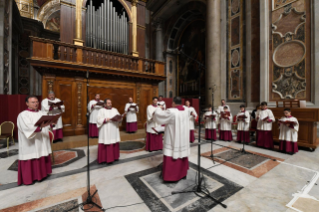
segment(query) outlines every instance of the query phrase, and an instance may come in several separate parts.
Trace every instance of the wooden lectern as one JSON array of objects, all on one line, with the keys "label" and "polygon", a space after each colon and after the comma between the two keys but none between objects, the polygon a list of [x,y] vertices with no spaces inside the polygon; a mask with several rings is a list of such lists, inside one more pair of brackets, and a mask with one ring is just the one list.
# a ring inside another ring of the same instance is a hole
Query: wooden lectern
[{"label": "wooden lectern", "polygon": [[309,150],[314,150],[318,146],[319,142],[319,138],[317,138],[317,123],[319,120],[319,109],[315,108],[300,108],[300,103],[298,99],[293,101],[276,101],[276,108],[270,108],[275,116],[276,121],[273,125],[272,131],[274,140],[275,141],[279,142],[279,133],[278,120],[283,116],[283,108],[290,108],[293,116],[297,118],[299,123],[298,142],[298,146],[307,147],[311,149]]}]

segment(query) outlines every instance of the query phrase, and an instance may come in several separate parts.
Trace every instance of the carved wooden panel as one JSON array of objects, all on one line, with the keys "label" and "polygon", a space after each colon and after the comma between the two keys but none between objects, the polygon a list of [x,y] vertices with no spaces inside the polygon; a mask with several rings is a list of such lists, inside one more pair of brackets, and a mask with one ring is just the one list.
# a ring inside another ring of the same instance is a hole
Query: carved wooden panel
[{"label": "carved wooden panel", "polygon": [[[62,131],[66,132],[67,130],[67,135],[70,134],[73,134],[73,132],[73,129],[77,120],[76,118],[77,116],[74,117],[75,112],[78,112],[73,110],[73,106],[77,105],[76,104],[76,96],[77,96],[75,92],[73,92],[73,83],[68,81],[58,81],[56,86],[56,97],[64,101],[65,109],[65,113],[62,114],[62,118],[64,130]],[[69,133],[69,130],[70,131],[72,131],[72,133]]]},{"label": "carved wooden panel", "polygon": [[[43,98],[47,98],[47,93],[51,88],[56,93],[56,97],[64,101],[66,109],[62,117],[64,127],[63,131],[65,136],[85,134],[86,124],[87,101],[86,92],[87,86],[86,79],[77,77],[78,76],[70,77],[56,76],[44,73],[42,85]],[[117,108],[121,114],[123,114],[125,105],[128,101],[128,97],[133,97],[134,101],[140,106],[140,112],[138,115],[138,128],[144,128],[144,124],[146,120],[146,107],[152,103],[152,97],[158,95],[158,89],[157,84],[153,84],[142,82],[137,82],[137,83],[128,81],[99,79],[91,79],[89,83],[89,100],[95,99],[95,94],[99,93],[101,95],[101,99],[110,98],[112,101],[113,107]],[[125,119],[120,129],[125,131]]]},{"label": "carved wooden panel", "polygon": [[228,41],[227,50],[228,54],[227,73],[227,101],[245,101],[244,82],[244,70],[245,70],[243,61],[244,57],[243,46],[245,38],[244,37],[244,7],[243,0],[228,0]]}]

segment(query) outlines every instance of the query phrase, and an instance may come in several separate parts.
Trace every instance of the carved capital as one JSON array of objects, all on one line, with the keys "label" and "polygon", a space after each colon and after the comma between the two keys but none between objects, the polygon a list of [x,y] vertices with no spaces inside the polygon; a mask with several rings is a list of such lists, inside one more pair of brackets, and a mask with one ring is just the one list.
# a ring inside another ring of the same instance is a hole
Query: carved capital
[{"label": "carved capital", "polygon": [[138,2],[138,0],[132,0],[132,6],[136,7],[136,6]]}]

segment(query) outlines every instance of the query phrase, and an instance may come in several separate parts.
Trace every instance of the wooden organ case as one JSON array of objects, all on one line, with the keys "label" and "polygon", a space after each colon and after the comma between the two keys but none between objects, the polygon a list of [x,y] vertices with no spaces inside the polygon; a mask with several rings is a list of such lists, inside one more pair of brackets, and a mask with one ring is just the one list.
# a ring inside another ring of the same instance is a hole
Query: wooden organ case
[{"label": "wooden organ case", "polygon": [[[88,94],[91,101],[97,92],[101,95],[101,99],[110,98],[114,106],[122,114],[129,97],[133,97],[134,101],[139,105],[140,111],[138,115],[138,127],[143,129],[146,118],[146,108],[152,101],[152,97],[158,95],[158,83],[166,79],[164,67],[165,63],[145,58],[145,15],[137,18],[137,51],[140,56],[132,55],[132,23],[130,13],[124,14],[132,6],[130,2],[125,1],[130,6],[125,6],[123,11],[112,7],[117,4],[115,0],[101,0],[97,5],[93,5],[93,0],[82,1],[86,10],[82,10],[82,30],[84,46],[71,44],[75,38],[74,27],[75,7],[69,7],[75,4],[75,0],[70,0],[69,5],[61,4],[61,27],[60,42],[36,37],[31,37],[32,54],[28,61],[42,76],[42,96],[46,99],[48,91],[53,90],[58,98],[64,101],[66,110],[63,114],[64,136],[86,134],[87,92],[86,72],[89,71],[90,75]],[[145,14],[145,2],[141,1],[136,5],[138,14]],[[123,121],[121,129],[125,129],[125,121]],[[124,1],[117,1],[122,5]]]}]

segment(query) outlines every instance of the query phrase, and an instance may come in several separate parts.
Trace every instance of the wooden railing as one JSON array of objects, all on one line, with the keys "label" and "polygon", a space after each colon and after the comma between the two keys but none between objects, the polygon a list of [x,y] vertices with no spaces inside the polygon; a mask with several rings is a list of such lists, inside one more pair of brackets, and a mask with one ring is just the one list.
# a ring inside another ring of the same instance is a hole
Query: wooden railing
[{"label": "wooden railing", "polygon": [[30,59],[34,61],[54,61],[56,65],[56,63],[71,64],[83,66],[87,66],[95,68],[103,69],[124,71],[144,73],[148,75],[154,75],[161,76],[165,77],[165,73],[164,68],[165,63],[158,61],[121,54],[87,47],[64,43],[57,41],[39,38],[37,37],[30,37],[32,44],[33,51]]}]

